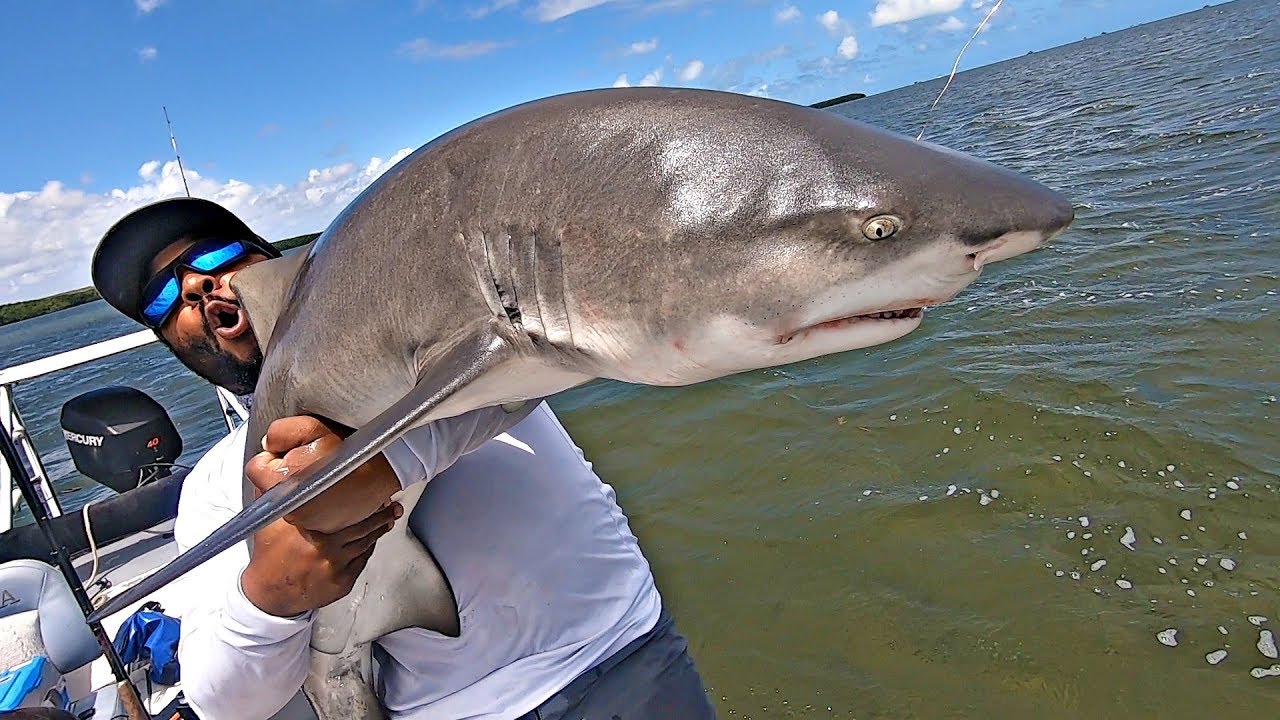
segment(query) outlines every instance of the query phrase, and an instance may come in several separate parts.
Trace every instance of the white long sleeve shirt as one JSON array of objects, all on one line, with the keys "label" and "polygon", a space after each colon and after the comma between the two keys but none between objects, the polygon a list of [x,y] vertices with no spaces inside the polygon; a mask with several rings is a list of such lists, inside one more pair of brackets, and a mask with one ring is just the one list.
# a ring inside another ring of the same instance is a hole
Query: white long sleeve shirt
[{"label": "white long sleeve shirt", "polygon": [[[529,712],[575,678],[654,626],[662,605],[648,565],[610,486],[601,481],[545,402],[502,434],[504,414],[499,408],[478,411],[412,431],[383,451],[403,485],[430,480],[417,512],[426,512],[426,542],[451,583],[459,608],[461,632],[457,639],[416,627],[391,633],[378,641],[382,700],[393,720],[509,720]],[[291,619],[272,616],[256,608],[241,592],[239,577],[249,558],[246,543],[240,543],[192,571],[183,579],[201,591],[182,615],[179,652],[184,692],[194,710],[205,720],[270,718],[298,693],[307,669],[312,613]],[[241,483],[245,433],[243,425],[208,450],[185,480],[174,530],[179,551],[184,552],[242,509]]]}]

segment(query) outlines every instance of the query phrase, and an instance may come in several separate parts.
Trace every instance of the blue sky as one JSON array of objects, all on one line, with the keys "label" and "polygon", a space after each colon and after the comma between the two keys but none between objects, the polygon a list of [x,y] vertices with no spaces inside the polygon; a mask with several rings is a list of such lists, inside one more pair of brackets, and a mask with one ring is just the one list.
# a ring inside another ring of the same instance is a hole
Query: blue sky
[{"label": "blue sky", "polygon": [[[513,104],[556,93],[621,84],[702,87],[757,94],[805,104],[849,92],[877,93],[944,74],[995,0],[459,0],[314,0],[308,3],[171,0],[86,0],[76,3],[7,3],[0,15],[5,110],[0,120],[0,303],[32,298],[88,285],[88,259],[101,233],[124,212],[182,191],[161,109],[168,106],[193,194],[223,202],[271,240],[320,229],[370,181],[415,147],[470,119]],[[1207,0],[1007,0],[965,55],[962,70],[1188,11],[1204,6]]]}]

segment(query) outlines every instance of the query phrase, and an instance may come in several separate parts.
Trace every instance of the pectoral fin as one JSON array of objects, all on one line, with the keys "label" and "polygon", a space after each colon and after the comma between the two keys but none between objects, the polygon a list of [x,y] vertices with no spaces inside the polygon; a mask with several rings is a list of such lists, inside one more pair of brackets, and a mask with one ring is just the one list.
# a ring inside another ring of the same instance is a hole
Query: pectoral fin
[{"label": "pectoral fin", "polygon": [[487,320],[459,336],[453,344],[428,354],[422,366],[426,369],[419,381],[410,392],[344,440],[333,454],[267,491],[203,540],[159,570],[105,603],[90,616],[90,621],[100,621],[142,599],[299,507],[336,483],[382,450],[450,397],[514,355],[514,345],[503,337],[497,320]]}]

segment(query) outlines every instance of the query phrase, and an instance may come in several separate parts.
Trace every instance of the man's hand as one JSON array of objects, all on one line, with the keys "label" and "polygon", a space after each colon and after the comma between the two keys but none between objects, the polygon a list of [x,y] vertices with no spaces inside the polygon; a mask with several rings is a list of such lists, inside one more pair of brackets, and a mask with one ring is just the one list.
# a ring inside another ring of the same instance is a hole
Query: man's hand
[{"label": "man's hand", "polygon": [[[347,595],[367,563],[377,540],[390,530],[403,511],[399,503],[391,503],[389,497],[400,489],[399,481],[381,453],[293,513],[256,532],[250,561],[240,580],[245,596],[256,606],[269,614],[287,617],[323,607]],[[336,430],[309,416],[279,419],[269,427],[265,442],[266,449],[248,462],[245,474],[261,493],[307,466],[331,454],[341,442]]]},{"label": "man's hand", "polygon": [[283,520],[277,520],[255,534],[251,560],[241,575],[241,587],[247,599],[264,612],[281,617],[288,617],[321,608],[349,594],[372,554],[377,540],[390,530],[403,512],[397,502],[356,524],[332,534],[326,534],[301,529]]},{"label": "man's hand", "polygon": [[[333,486],[284,517],[286,521],[304,529],[328,533],[332,533],[362,520],[386,505],[392,495],[400,490],[400,482],[384,456],[380,453],[349,474]],[[264,451],[254,456],[246,467],[247,476],[261,493],[315,461],[330,455],[349,432],[309,416],[279,418],[270,425],[265,437]]]}]

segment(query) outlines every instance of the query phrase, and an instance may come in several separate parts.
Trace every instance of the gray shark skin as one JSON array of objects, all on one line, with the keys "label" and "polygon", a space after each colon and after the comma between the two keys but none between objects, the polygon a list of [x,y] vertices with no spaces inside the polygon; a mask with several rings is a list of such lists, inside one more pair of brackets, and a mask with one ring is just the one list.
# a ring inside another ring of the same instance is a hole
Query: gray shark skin
[{"label": "gray shark skin", "polygon": [[[311,499],[412,427],[486,406],[515,407],[600,378],[656,386],[681,386],[894,341],[920,326],[921,308],[947,302],[975,280],[985,264],[1035,250],[1074,220],[1066,199],[1024,176],[971,157],[820,110],[725,92],[660,88],[630,88],[569,93],[519,105],[473,121],[431,141],[381,176],[340,214],[303,257],[264,262],[238,273],[233,284],[266,351],[248,434],[259,439],[273,419],[311,413],[356,429],[335,454],[265,493],[202,543],[97,612],[99,616],[161,586]],[[370,642],[385,632],[416,625],[457,634],[456,606],[437,564],[407,529],[416,495],[407,492],[406,514],[377,549],[351,595],[321,611],[312,640],[312,671],[305,688],[320,717],[382,717],[370,683]]]}]

